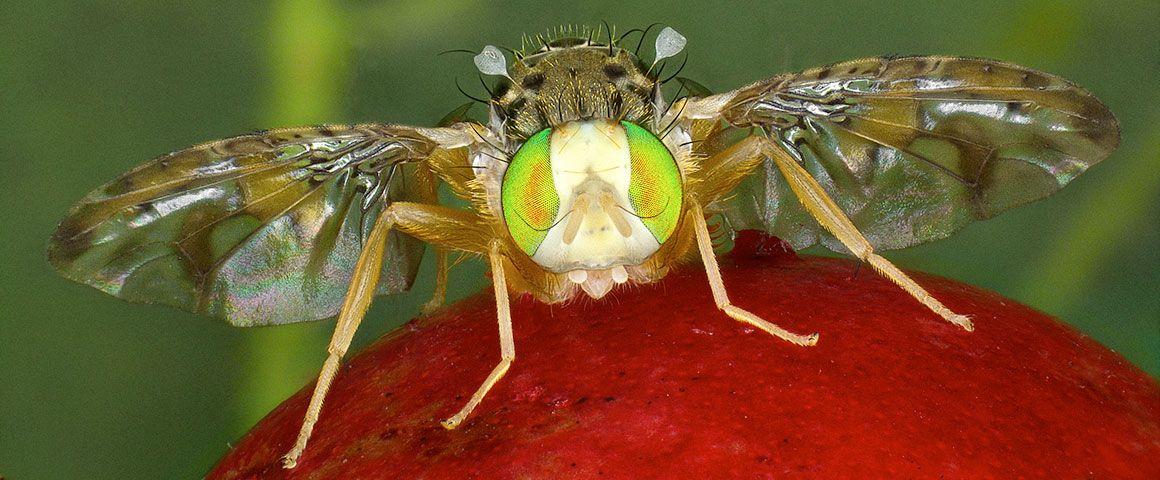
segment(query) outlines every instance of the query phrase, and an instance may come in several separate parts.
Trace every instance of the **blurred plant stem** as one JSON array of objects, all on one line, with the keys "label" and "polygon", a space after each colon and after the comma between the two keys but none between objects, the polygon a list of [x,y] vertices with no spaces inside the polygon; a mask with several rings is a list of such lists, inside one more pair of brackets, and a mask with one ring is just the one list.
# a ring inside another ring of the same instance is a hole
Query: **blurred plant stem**
[{"label": "blurred plant stem", "polygon": [[[269,60],[267,115],[260,123],[268,128],[337,122],[342,116],[341,99],[346,90],[348,71],[349,42],[343,36],[345,20],[339,7],[329,0],[279,0],[272,5],[267,25],[266,56]],[[289,325],[259,329],[248,336],[239,356],[246,363],[235,410],[239,431],[247,430],[271,409],[299,388],[318,370],[325,353],[326,339],[314,325]]]}]

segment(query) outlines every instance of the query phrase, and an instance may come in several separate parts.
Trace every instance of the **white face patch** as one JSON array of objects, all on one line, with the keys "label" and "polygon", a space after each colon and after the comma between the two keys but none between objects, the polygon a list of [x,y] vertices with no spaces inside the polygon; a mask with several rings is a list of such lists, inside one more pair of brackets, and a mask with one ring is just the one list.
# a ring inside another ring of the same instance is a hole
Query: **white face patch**
[{"label": "white face patch", "polygon": [[606,119],[567,123],[553,130],[550,137],[551,171],[560,206],[555,222],[532,258],[538,264],[553,272],[561,273],[576,270],[604,270],[620,265],[639,265],[661,246],[633,210],[628,194],[632,172],[630,150],[624,126]]}]

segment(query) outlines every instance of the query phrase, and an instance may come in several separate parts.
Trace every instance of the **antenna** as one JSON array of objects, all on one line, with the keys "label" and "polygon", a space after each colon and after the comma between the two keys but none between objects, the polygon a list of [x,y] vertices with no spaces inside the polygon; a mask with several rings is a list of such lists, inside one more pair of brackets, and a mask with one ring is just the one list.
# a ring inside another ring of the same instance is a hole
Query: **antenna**
[{"label": "antenna", "polygon": [[660,61],[674,56],[681,52],[686,45],[687,39],[675,30],[670,27],[665,27],[658,35],[655,41],[655,46],[656,56],[653,63],[650,67],[650,69]]},{"label": "antenna", "polygon": [[487,45],[480,53],[474,56],[473,60],[475,65],[482,74],[502,76],[511,80],[507,70],[506,59],[501,51],[496,47],[492,45]]}]

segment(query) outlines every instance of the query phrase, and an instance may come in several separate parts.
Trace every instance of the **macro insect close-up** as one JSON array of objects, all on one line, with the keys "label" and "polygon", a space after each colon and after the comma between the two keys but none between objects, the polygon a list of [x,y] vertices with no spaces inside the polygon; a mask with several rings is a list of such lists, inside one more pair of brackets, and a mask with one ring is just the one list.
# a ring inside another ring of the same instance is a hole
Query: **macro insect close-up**
[{"label": "macro insect close-up", "polygon": [[[432,124],[375,123],[327,124],[262,130],[199,144],[156,157],[91,191],[69,210],[47,243],[47,258],[58,274],[130,302],[160,304],[223,320],[234,327],[258,327],[337,319],[318,375],[291,443],[279,443],[279,468],[292,472],[306,455],[332,455],[332,445],[316,452],[311,435],[334,415],[327,392],[346,380],[339,372],[371,305],[412,292],[425,297],[423,316],[458,311],[446,299],[464,258],[478,258],[487,267],[498,342],[487,356],[491,371],[458,372],[468,394],[424,392],[458,407],[429,420],[452,436],[468,431],[480,405],[505,402],[492,394],[521,367],[520,322],[548,322],[552,319],[522,317],[515,305],[526,298],[558,310],[614,303],[679,271],[696,271],[717,315],[762,335],[763,348],[794,356],[842,336],[841,327],[812,328],[807,309],[777,317],[755,313],[750,291],[737,291],[718,258],[745,231],[756,231],[794,251],[819,246],[858,262],[851,277],[881,276],[904,298],[892,302],[922,311],[891,319],[893,329],[927,331],[931,320],[952,326],[958,342],[975,342],[995,319],[974,303],[947,299],[924,279],[901,270],[882,254],[946,238],[972,223],[1052,195],[1116,152],[1122,138],[1118,118],[1091,92],[1060,76],[1000,60],[961,56],[913,55],[872,56],[752,79],[753,83],[712,90],[686,72],[688,45],[702,40],[662,24],[619,30],[604,22],[525,34],[517,48],[492,45],[444,52],[440,57],[473,65],[472,90],[451,82],[470,100]],[[709,351],[723,338],[708,333],[695,344]],[[836,296],[859,287],[831,283],[822,287]],[[415,282],[424,268],[435,275],[431,286]],[[692,322],[718,322],[702,315]]]},{"label": "macro insect close-up", "polygon": [[[945,57],[870,58],[776,77],[725,94],[682,97],[675,106],[662,99],[656,64],[679,53],[687,39],[667,26],[656,38],[656,58],[647,65],[610,39],[600,43],[595,28],[585,37],[559,36],[519,55],[510,72],[502,51],[490,45],[473,58],[481,73],[505,77],[489,102],[488,123],[459,122],[435,128],[372,124],[281,129],[222,140],[165,155],[93,192],[75,208],[54,235],[49,258],[65,275],[130,300],[167,303],[221,317],[240,327],[339,317],[338,324],[298,441],[284,459],[290,469],[304,450],[330,384],[373,296],[404,291],[411,284],[423,244],[487,256],[494,282],[502,352],[500,362],[460,412],[442,422],[447,429],[457,427],[508,369],[515,357],[507,292],[528,293],[545,302],[562,302],[582,293],[598,300],[617,284],[656,282],[674,264],[696,252],[706,267],[715,302],[724,313],[798,346],[814,346],[819,336],[790,332],[732,304],[717,268],[706,217],[711,211],[740,212],[730,223],[774,232],[802,248],[824,237],[833,248],[849,250],[941,317],[969,331],[974,327],[966,315],[953,313],[876,252],[943,237],[964,224],[1054,192],[1119,145],[1119,128],[1112,114],[1090,94],[1056,77],[998,61]],[[750,175],[762,176],[763,197],[738,196],[737,205],[718,204]],[[461,210],[437,205],[435,186],[443,180],[473,208]],[[834,200],[856,197],[862,211],[846,213]],[[441,305],[445,266],[432,305]],[[814,222],[799,224],[805,210]],[[785,207],[793,194],[801,204]]]}]

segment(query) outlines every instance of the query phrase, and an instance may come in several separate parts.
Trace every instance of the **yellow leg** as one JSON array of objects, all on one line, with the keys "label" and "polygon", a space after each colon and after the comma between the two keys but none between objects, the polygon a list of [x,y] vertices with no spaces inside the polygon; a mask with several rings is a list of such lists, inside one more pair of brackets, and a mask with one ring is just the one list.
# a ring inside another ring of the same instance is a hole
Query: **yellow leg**
[{"label": "yellow leg", "polygon": [[689,214],[693,222],[698,246],[716,305],[729,316],[734,319],[751,325],[779,338],[794,344],[802,346],[812,346],[816,344],[818,339],[818,334],[802,335],[791,332],[779,326],[764,320],[752,313],[732,305],[727,295],[713,249],[711,240],[701,206],[692,200]]},{"label": "yellow leg", "polygon": [[[324,364],[313,393],[299,434],[293,447],[283,458],[284,468],[293,468],[306,447],[314,426],[318,420],[326,394],[339,368],[341,359],[348,349],[355,332],[375,294],[379,279],[389,232],[393,229],[409,234],[440,249],[453,249],[479,253],[487,251],[485,246],[492,240],[486,223],[476,215],[467,212],[434,205],[406,202],[394,202],[377,219],[355,266],[354,273],[339,314],[335,330],[328,348],[329,355]],[[441,269],[445,280],[445,267]],[[437,294],[441,289],[437,285]]]},{"label": "yellow leg", "polygon": [[488,392],[505,374],[508,370],[515,357],[514,342],[506,281],[501,256],[498,251],[498,247],[493,246],[489,255],[490,265],[493,279],[499,330],[499,337],[501,349],[501,360],[496,366],[462,409],[451,417],[441,422],[442,426],[449,430],[458,427],[482,400]]},{"label": "yellow leg", "polygon": [[393,217],[389,209],[379,216],[357,261],[352,279],[339,314],[335,330],[328,348],[329,355],[324,364],[311,398],[301,429],[293,447],[282,459],[284,468],[295,468],[298,459],[306,447],[314,426],[318,419],[325,396],[340,366],[341,359],[349,347],[355,332],[372,300],[379,280],[387,235],[393,224]]},{"label": "yellow leg", "polygon": [[801,202],[811,214],[815,218],[857,257],[866,261],[877,271],[898,285],[925,306],[946,320],[969,331],[974,329],[973,324],[967,316],[954,313],[946,307],[900,270],[884,258],[874,253],[872,246],[811,175],[789,154],[767,140],[765,151],[768,156],[772,158]]},{"label": "yellow leg", "polygon": [[446,248],[436,247],[436,274],[434,291],[430,300],[421,307],[421,314],[428,315],[439,309],[444,303],[446,299],[449,265],[449,252]]}]

